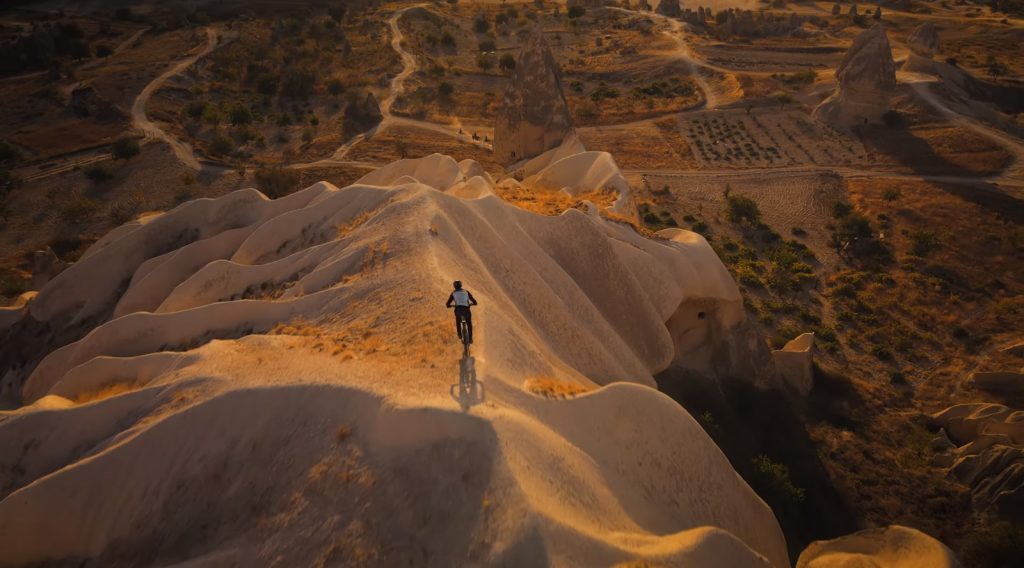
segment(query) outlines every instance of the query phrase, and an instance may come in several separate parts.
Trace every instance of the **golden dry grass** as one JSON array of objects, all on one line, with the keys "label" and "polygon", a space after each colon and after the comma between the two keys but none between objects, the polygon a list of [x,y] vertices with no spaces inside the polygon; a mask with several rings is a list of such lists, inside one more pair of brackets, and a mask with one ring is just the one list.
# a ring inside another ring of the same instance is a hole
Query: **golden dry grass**
[{"label": "golden dry grass", "polygon": [[614,191],[606,189],[580,193],[572,197],[560,191],[539,190],[531,187],[513,186],[496,186],[495,191],[497,195],[505,201],[532,212],[548,216],[557,216],[571,208],[584,209],[584,201],[589,201],[603,209],[611,206],[618,197]]},{"label": "golden dry grass", "polygon": [[72,402],[79,404],[84,404],[117,396],[138,389],[140,385],[133,381],[115,381],[103,385],[97,388],[79,393],[71,398]]},{"label": "golden dry grass", "polygon": [[591,389],[582,385],[564,380],[550,377],[532,377],[524,381],[524,389],[534,394],[547,398],[558,399],[571,398],[590,391]]}]

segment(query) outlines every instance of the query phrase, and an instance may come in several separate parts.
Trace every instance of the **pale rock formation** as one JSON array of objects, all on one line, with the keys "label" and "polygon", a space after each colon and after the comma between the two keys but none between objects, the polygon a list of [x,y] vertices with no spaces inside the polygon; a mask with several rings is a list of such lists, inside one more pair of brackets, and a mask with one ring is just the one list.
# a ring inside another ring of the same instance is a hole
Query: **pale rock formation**
[{"label": "pale rock formation", "polygon": [[932,416],[932,423],[948,432],[951,444],[944,449],[937,449],[932,465],[948,469],[950,474],[971,489],[973,507],[979,511],[992,512],[1018,522],[1024,520],[1024,412],[1012,410],[1000,404],[973,403],[956,405]]},{"label": "pale rock formation", "polygon": [[659,0],[659,2],[656,11],[657,13],[668,17],[677,18],[682,15],[682,10],[680,6],[679,0]]},{"label": "pale rock formation", "polygon": [[33,262],[32,275],[29,282],[29,287],[33,290],[39,290],[49,281],[68,267],[68,263],[58,258],[50,246],[43,250],[33,252]]},{"label": "pale rock formation", "polygon": [[938,32],[932,22],[925,22],[916,27],[907,38],[907,45],[911,50],[903,65],[901,70],[935,75],[939,73],[936,63],[933,58],[939,48]]},{"label": "pale rock formation", "polygon": [[508,164],[533,157],[558,146],[573,132],[571,115],[562,90],[560,72],[541,29],[536,27],[521,52],[497,114],[494,135],[494,152],[499,161]]},{"label": "pale rock formation", "polygon": [[916,27],[907,38],[907,46],[916,54],[930,59],[935,55],[939,48],[938,32],[932,22],[924,22]]},{"label": "pale rock formation", "polygon": [[[114,230],[40,291],[24,319],[48,330],[81,321],[78,339],[51,352],[32,371],[22,391],[29,405],[0,415],[0,464],[9,474],[0,490],[0,566],[88,560],[100,565],[131,564],[144,557],[156,564],[264,565],[280,557],[297,566],[339,562],[342,554],[364,554],[380,565],[533,565],[563,558],[587,567],[636,561],[675,566],[789,566],[784,538],[772,511],[744,482],[696,421],[679,405],[654,389],[653,375],[680,359],[718,365],[728,356],[751,357],[729,342],[743,323],[742,299],[728,272],[702,237],[679,229],[648,240],[625,224],[574,209],[554,218],[534,214],[501,201],[479,164],[436,155],[385,166],[342,190],[323,182],[274,201],[251,189],[192,202]],[[441,303],[458,277],[478,298],[474,350],[462,356]],[[604,183],[616,177],[610,162],[567,147],[535,171],[536,179],[565,180],[572,173]],[[570,384],[588,392],[565,400],[544,399],[523,389],[532,376]],[[460,389],[467,368],[477,388]]]},{"label": "pale rock formation", "polygon": [[976,372],[972,374],[970,381],[976,387],[990,392],[1008,394],[1024,394],[1024,373],[1012,371],[999,371],[995,372]]},{"label": "pale rock formation", "polygon": [[896,87],[895,67],[885,29],[877,24],[857,37],[837,68],[836,77],[838,83],[836,92],[817,107],[814,115],[830,122],[846,126],[882,122],[882,116],[889,108],[889,101]]},{"label": "pale rock formation", "polygon": [[958,568],[962,566],[950,549],[937,540],[918,530],[898,525],[891,525],[884,528],[864,530],[832,540],[814,542],[802,552],[796,564],[796,568]]},{"label": "pale rock formation", "polygon": [[808,395],[813,387],[813,359],[814,333],[804,333],[796,338],[786,343],[781,350],[773,350],[772,355],[775,365],[785,383],[791,387],[802,396]]}]

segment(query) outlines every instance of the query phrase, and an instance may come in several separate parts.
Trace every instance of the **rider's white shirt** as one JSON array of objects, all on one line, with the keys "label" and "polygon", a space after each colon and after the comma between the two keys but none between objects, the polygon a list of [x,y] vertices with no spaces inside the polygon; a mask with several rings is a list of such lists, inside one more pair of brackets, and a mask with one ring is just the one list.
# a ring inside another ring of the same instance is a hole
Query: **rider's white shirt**
[{"label": "rider's white shirt", "polygon": [[456,306],[469,307],[469,293],[465,290],[457,290],[452,293]]}]

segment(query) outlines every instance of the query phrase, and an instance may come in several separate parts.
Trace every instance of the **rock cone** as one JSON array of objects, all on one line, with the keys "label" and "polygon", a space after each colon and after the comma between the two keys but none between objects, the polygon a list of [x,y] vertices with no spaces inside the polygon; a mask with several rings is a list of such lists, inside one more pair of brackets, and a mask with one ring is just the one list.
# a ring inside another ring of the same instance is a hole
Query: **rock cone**
[{"label": "rock cone", "polygon": [[888,110],[890,98],[896,87],[895,66],[886,32],[882,26],[876,25],[858,36],[839,64],[836,74],[838,84],[836,92],[816,109],[815,115],[828,121],[848,126],[881,122],[883,114]]},{"label": "rock cone", "polygon": [[573,130],[571,116],[561,86],[560,72],[541,29],[536,27],[519,57],[509,86],[505,92],[495,125],[494,142],[494,152],[500,161],[511,163],[538,155],[560,145]]}]

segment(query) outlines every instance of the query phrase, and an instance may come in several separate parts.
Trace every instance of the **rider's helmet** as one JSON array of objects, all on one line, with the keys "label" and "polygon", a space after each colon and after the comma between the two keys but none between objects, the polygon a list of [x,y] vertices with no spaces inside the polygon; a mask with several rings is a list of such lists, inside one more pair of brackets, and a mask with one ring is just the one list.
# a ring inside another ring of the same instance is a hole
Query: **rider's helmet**
[{"label": "rider's helmet", "polygon": [[462,288],[462,284],[461,281],[457,280],[453,282],[453,285],[456,290],[458,290]]}]

